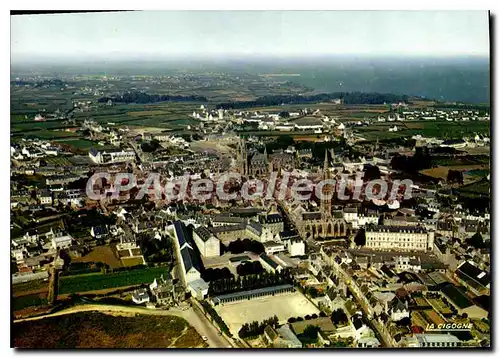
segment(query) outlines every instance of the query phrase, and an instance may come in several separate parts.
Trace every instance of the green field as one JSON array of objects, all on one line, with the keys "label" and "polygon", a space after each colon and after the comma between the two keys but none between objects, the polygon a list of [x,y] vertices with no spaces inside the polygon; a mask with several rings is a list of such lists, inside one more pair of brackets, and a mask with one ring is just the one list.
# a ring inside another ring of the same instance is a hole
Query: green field
[{"label": "green field", "polygon": [[63,144],[71,146],[77,149],[88,150],[93,147],[99,147],[98,143],[96,142],[84,139],[72,139],[70,140],[65,140],[57,141],[61,144]]},{"label": "green field", "polygon": [[490,194],[491,186],[491,182],[485,178],[481,180],[468,185],[463,186],[457,190],[458,193],[467,196],[489,196]]},{"label": "green field", "polygon": [[[484,121],[453,122],[443,121],[408,121],[406,122],[392,122],[376,123],[367,127],[360,127],[356,129],[360,136],[368,140],[381,139],[388,139],[402,137],[409,137],[419,134],[428,137],[436,137],[446,139],[460,138],[464,136],[472,136],[476,133],[490,135],[490,121]],[[389,127],[397,126],[398,132],[389,132]]]},{"label": "green field", "polygon": [[27,307],[35,306],[39,306],[47,304],[47,299],[43,298],[41,298],[38,294],[35,294],[31,295],[25,295],[27,296],[16,297],[12,298],[12,309],[13,311],[20,310]]},{"label": "green field", "polygon": [[168,269],[161,267],[157,268],[149,268],[124,271],[114,273],[86,275],[62,276],[59,281],[59,294],[67,294],[99,290],[140,284],[145,283],[149,284],[156,278],[160,277],[160,275],[168,273]]}]

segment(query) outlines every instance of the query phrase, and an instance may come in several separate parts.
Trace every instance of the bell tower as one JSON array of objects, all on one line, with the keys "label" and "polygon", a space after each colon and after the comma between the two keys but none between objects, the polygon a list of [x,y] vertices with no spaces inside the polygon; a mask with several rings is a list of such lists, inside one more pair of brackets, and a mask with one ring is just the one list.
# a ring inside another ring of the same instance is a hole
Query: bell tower
[{"label": "bell tower", "polygon": [[[332,191],[333,189],[331,185],[324,185],[322,189],[323,198],[322,198],[320,203],[321,213],[322,218],[324,222],[330,218],[331,218],[331,198],[333,193]],[[325,150],[325,157],[324,162],[322,180],[332,179],[330,177],[328,157],[328,152],[329,151]]]}]

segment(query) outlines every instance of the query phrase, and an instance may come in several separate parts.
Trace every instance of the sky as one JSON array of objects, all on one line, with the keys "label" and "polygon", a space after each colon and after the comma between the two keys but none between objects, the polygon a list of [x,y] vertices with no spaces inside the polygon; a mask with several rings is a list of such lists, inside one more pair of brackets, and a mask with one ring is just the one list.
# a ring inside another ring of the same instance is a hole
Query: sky
[{"label": "sky", "polygon": [[11,59],[13,63],[47,58],[82,59],[90,58],[107,59],[131,59],[148,55],[159,58],[204,57],[298,56],[305,57],[314,55],[407,56],[449,57],[454,56],[489,56],[489,35],[488,12],[484,11],[233,11],[147,11],[137,12],[31,15],[11,16]]}]

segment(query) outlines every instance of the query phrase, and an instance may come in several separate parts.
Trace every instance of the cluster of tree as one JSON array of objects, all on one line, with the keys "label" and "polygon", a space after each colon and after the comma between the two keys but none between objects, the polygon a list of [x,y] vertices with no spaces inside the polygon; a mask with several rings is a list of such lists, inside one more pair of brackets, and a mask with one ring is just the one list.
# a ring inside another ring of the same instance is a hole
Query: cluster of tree
[{"label": "cluster of tree", "polygon": [[473,247],[477,249],[487,248],[488,246],[486,242],[484,240],[482,236],[479,232],[476,232],[474,235],[469,238],[466,239],[465,242],[468,245]]},{"label": "cluster of tree", "polygon": [[274,141],[266,144],[266,148],[268,153],[272,153],[274,151],[283,149],[283,150],[295,144],[293,137],[292,137],[288,135],[281,135],[283,136],[278,136]]},{"label": "cluster of tree", "polygon": [[417,147],[415,153],[412,157],[408,157],[403,155],[398,154],[393,157],[391,161],[391,167],[394,169],[409,173],[415,173],[423,169],[427,169],[432,167],[432,161],[431,157],[427,148]]},{"label": "cluster of tree", "polygon": [[179,136],[182,138],[187,142],[198,141],[204,138],[200,135],[201,134],[196,133],[192,134],[183,134]]},{"label": "cluster of tree", "polygon": [[[292,323],[302,321],[306,321],[311,319],[315,319],[319,318],[317,314],[313,314],[311,315],[307,315],[303,317],[291,317],[288,319],[288,323]],[[321,311],[319,317],[326,317],[326,315],[325,313]]]},{"label": "cluster of tree", "polygon": [[289,112],[285,111],[281,111],[279,114],[279,117],[282,118],[289,118],[290,116]]},{"label": "cluster of tree", "polygon": [[121,95],[109,97],[102,97],[98,99],[98,103],[105,103],[112,99],[113,102],[124,103],[138,103],[142,104],[146,103],[169,102],[207,102],[207,98],[203,96],[192,95],[188,96],[176,95],[168,95],[148,94],[143,92],[136,91],[132,92],[128,92]]},{"label": "cluster of tree", "polygon": [[254,240],[246,239],[243,240],[240,239],[233,241],[226,247],[224,249],[225,252],[230,252],[233,254],[239,254],[248,251],[252,252],[256,254],[260,254],[265,251],[264,247],[262,243]]},{"label": "cluster of tree", "polygon": [[227,267],[223,267],[225,268],[209,268],[204,270],[201,275],[202,279],[208,282],[219,280],[228,279],[234,279],[234,275],[231,272]]},{"label": "cluster of tree", "polygon": [[10,82],[11,85],[18,86],[31,86],[36,88],[45,87],[63,87],[67,86],[67,83],[59,79],[48,79],[50,80],[46,80],[34,82],[19,80],[14,80]]},{"label": "cluster of tree", "polygon": [[244,323],[238,333],[239,337],[243,339],[250,337],[255,337],[263,334],[265,329],[268,325],[274,328],[278,327],[277,326],[279,321],[276,315],[265,320],[260,323],[258,321],[254,321],[250,323]]},{"label": "cluster of tree", "polygon": [[153,238],[148,235],[139,235],[139,244],[142,250],[143,255],[145,259],[148,263],[161,263],[165,262],[170,263],[174,261],[174,252],[172,244],[170,240],[160,240]]},{"label": "cluster of tree", "polygon": [[365,229],[361,228],[362,229],[359,229],[355,236],[354,241],[357,246],[362,246],[366,245],[366,236]]},{"label": "cluster of tree", "polygon": [[240,276],[236,279],[232,278],[210,281],[209,288],[208,293],[210,296],[255,289],[286,284],[293,284],[293,277],[290,270],[285,269],[278,273],[271,273],[265,271],[257,275],[252,275]]},{"label": "cluster of tree", "polygon": [[319,292],[318,291],[315,287],[310,286],[306,286],[308,287],[305,287],[304,292],[306,294],[313,298],[317,298],[319,296]]},{"label": "cluster of tree", "polygon": [[245,262],[237,266],[237,274],[241,276],[252,275],[256,275],[261,274],[264,270],[260,262],[259,261],[255,261],[253,262]]},{"label": "cluster of tree", "polygon": [[201,302],[201,303],[205,311],[210,315],[212,320],[215,321],[218,326],[221,330],[223,332],[230,336],[232,336],[226,324],[211,305],[205,300]]},{"label": "cluster of tree", "polygon": [[386,94],[370,92],[372,93],[352,92],[336,92],[332,93],[325,93],[307,96],[297,95],[271,95],[259,97],[256,100],[248,101],[220,103],[215,107],[225,109],[237,109],[250,107],[273,106],[285,104],[304,104],[331,101],[332,100],[339,99],[343,100],[344,104],[382,104],[388,102],[398,102],[402,101],[407,102],[408,97],[405,95]]},{"label": "cluster of tree", "polygon": [[297,336],[298,339],[304,344],[309,344],[317,342],[319,332],[321,328],[315,325],[307,325],[302,333]]},{"label": "cluster of tree", "polygon": [[150,153],[155,151],[160,147],[160,143],[157,139],[153,139],[149,142],[145,142],[141,144],[141,150],[144,152]]},{"label": "cluster of tree", "polygon": [[336,325],[342,324],[346,324],[348,322],[348,318],[344,311],[344,310],[339,308],[339,309],[336,310],[332,312],[331,317],[330,317],[333,323]]},{"label": "cluster of tree", "polygon": [[396,322],[395,322],[398,326],[403,327],[407,327],[411,326],[411,319],[409,317],[405,317],[400,320]]},{"label": "cluster of tree", "polygon": [[380,179],[381,175],[380,170],[376,165],[366,164],[365,164],[363,170],[364,168],[364,175],[363,180],[371,180]]},{"label": "cluster of tree", "polygon": [[459,170],[449,170],[447,176],[447,182],[452,183],[457,183],[462,185],[464,183],[463,172]]}]

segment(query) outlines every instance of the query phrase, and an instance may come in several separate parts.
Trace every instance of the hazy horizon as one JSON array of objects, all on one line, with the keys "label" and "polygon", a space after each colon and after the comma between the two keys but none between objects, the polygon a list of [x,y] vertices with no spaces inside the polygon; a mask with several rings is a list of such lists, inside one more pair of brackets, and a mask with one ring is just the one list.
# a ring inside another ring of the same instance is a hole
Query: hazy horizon
[{"label": "hazy horizon", "polygon": [[389,57],[406,58],[418,58],[489,57],[489,15],[487,11],[135,11],[121,12],[34,15],[11,16],[11,63],[55,62],[55,60],[69,62],[91,61],[95,59],[108,61],[148,59],[164,61],[186,59],[209,59],[310,58],[330,56],[373,58]]}]

